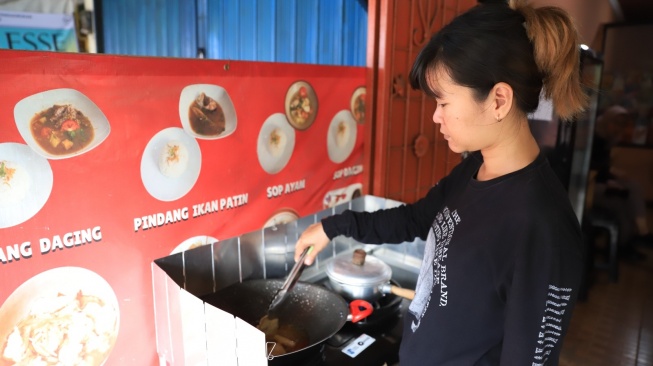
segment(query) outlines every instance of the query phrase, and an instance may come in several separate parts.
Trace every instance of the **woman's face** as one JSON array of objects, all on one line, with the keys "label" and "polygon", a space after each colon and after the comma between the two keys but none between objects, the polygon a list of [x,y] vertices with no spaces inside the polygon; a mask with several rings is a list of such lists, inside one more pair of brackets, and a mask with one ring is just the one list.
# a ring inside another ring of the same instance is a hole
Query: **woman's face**
[{"label": "woman's face", "polygon": [[495,142],[501,127],[501,123],[497,123],[496,116],[492,116],[492,108],[489,102],[479,102],[475,99],[471,88],[461,86],[452,81],[449,75],[440,68],[436,68],[428,77],[429,86],[436,92],[437,107],[433,116],[433,121],[440,126],[440,130],[452,151],[457,153],[480,150],[490,146]]}]

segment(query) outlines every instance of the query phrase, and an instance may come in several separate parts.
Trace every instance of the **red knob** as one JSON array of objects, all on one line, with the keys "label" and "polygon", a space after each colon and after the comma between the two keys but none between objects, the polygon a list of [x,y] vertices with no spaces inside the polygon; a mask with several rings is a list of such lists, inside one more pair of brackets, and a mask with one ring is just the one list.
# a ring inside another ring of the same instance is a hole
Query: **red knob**
[{"label": "red knob", "polygon": [[357,322],[364,319],[370,315],[373,311],[373,306],[369,302],[362,300],[355,300],[350,303],[350,310],[352,317],[352,322],[356,323]]}]

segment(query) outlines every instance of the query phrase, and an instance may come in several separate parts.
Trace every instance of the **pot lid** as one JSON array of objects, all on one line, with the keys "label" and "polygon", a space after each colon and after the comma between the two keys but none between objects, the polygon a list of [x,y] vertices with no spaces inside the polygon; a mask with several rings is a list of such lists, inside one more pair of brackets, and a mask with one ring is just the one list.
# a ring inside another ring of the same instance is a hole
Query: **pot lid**
[{"label": "pot lid", "polygon": [[366,253],[361,249],[356,249],[353,256],[346,254],[339,255],[331,262],[327,265],[326,272],[329,277],[333,280],[344,284],[362,286],[373,286],[383,284],[387,282],[391,279],[392,273],[391,267],[376,257],[370,256],[366,257]]}]

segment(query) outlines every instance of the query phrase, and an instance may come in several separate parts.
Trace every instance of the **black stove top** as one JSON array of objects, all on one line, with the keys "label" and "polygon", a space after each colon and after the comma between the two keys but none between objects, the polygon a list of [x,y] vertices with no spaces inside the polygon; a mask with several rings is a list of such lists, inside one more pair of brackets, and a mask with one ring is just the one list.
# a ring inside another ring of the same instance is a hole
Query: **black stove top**
[{"label": "black stove top", "polygon": [[[319,359],[313,360],[305,365],[314,365],[329,366],[333,365],[344,366],[381,366],[385,365],[390,366],[398,364],[399,345],[401,341],[403,326],[402,318],[410,302],[394,295],[386,295],[373,304],[375,311],[367,318],[357,323],[347,322],[339,331],[326,341]],[[328,287],[328,283],[323,284]]]},{"label": "black stove top", "polygon": [[[398,366],[398,354],[402,331],[401,314],[394,321],[390,320],[385,330],[381,331],[377,328],[366,329],[358,325],[349,322],[339,331],[310,353],[303,355],[301,359],[285,360],[283,364],[303,366]],[[409,302],[402,300],[402,307],[407,308]]]},{"label": "black stove top", "polygon": [[324,355],[324,361],[321,365],[327,366],[332,365],[347,366],[351,365],[362,366],[381,366],[386,365],[391,366],[398,363],[398,357],[402,328],[401,323],[399,320],[396,325],[386,332],[366,331],[347,324],[337,333],[325,342]]},{"label": "black stove top", "polygon": [[[348,322],[337,332],[327,340],[318,345],[294,354],[285,356],[269,362],[270,365],[314,366],[394,366],[398,365],[398,356],[402,333],[403,324],[402,319],[411,302],[394,295],[386,295],[372,304],[375,311],[365,319],[356,323]],[[317,284],[330,288],[328,281],[318,281]]]}]

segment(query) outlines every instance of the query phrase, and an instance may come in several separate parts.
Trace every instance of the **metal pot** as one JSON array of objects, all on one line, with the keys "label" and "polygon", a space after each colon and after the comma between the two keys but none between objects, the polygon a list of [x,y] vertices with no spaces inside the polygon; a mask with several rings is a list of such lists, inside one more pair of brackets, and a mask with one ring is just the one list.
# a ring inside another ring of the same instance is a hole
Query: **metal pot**
[{"label": "metal pot", "polygon": [[328,276],[331,287],[338,293],[348,299],[363,299],[372,302],[377,300],[386,294],[394,294],[412,300],[414,297],[414,291],[402,288],[391,284],[392,270],[389,265],[377,258],[372,256],[367,257],[365,251],[361,249],[356,249],[351,257],[347,254],[338,255],[334,260],[327,265],[326,272]]},{"label": "metal pot", "polygon": [[[269,365],[296,365],[311,357],[320,350],[323,342],[337,332],[348,321],[356,322],[363,319],[372,313],[372,305],[366,302],[356,302],[349,304],[339,295],[324,287],[303,282],[297,282],[288,295],[275,311],[280,324],[292,326],[306,333],[308,339],[305,347],[273,358],[269,357]],[[215,293],[202,297],[205,302],[240,318],[250,324],[256,326],[262,317],[268,314],[268,308],[273,298],[282,286],[284,280],[250,280],[229,286]]]}]

